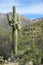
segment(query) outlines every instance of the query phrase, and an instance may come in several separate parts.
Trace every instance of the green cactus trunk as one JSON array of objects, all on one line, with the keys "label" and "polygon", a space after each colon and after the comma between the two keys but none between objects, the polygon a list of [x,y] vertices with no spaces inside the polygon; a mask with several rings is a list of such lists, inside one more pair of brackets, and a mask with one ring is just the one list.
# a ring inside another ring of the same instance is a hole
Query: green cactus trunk
[{"label": "green cactus trunk", "polygon": [[17,54],[17,53],[18,47],[17,49],[18,45],[18,30],[17,30],[15,25],[17,22],[16,10],[15,6],[14,8],[13,6],[13,16],[15,29],[14,34],[14,51],[16,56]]},{"label": "green cactus trunk", "polygon": [[13,47],[13,51],[15,54],[16,56],[18,51],[18,50],[17,46],[18,48],[18,26],[17,22],[18,24],[16,13],[16,9],[14,5],[13,10],[13,18],[10,18],[9,13],[7,16],[9,24],[12,28],[12,39]]},{"label": "green cactus trunk", "polygon": [[15,33],[14,37],[15,35],[15,53],[17,56],[18,48],[18,30],[16,28],[14,35]]}]

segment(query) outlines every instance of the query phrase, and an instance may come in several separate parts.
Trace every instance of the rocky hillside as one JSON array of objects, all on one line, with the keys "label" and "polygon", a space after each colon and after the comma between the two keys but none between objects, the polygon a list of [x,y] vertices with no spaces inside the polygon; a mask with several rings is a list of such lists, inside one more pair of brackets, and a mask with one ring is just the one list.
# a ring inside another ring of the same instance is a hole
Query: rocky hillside
[{"label": "rocky hillside", "polygon": [[[0,13],[0,31],[4,31],[8,30],[8,32],[10,28],[11,30],[11,28],[8,23],[7,18],[7,14],[4,14]],[[43,21],[43,18],[39,18],[31,20],[26,18],[25,16],[20,16],[18,13],[17,16],[19,16],[20,21],[22,26],[24,27],[25,26],[29,26],[29,24],[35,23],[39,21]],[[11,12],[9,13],[12,18],[12,13]]]},{"label": "rocky hillside", "polygon": [[[42,52],[43,52],[43,18],[37,18],[38,19],[30,20],[30,19],[25,18],[24,16],[17,15],[20,17],[21,24],[25,27],[22,27],[21,34],[19,34],[19,46],[18,46],[19,51],[22,51],[23,50],[23,53],[26,50],[30,49],[32,45],[30,45],[34,43],[40,49],[41,49]],[[0,55],[4,56],[5,57],[6,58],[6,57],[9,57],[9,52],[11,54],[12,53],[12,49],[13,47],[12,47],[13,45],[12,45],[12,32],[10,32],[10,30],[12,31],[11,28],[9,25],[7,20],[7,15],[6,14],[0,14]],[[27,56],[26,55],[28,55],[28,56],[31,58],[33,55],[32,56],[29,56],[30,55],[32,54],[32,51],[31,54],[30,53],[28,54],[27,52],[25,56],[25,58],[27,58]],[[34,48],[34,44],[32,48]],[[11,16],[13,15],[10,13]],[[35,52],[37,51],[37,48]],[[34,38],[34,41],[33,38]],[[4,51],[2,52],[2,51]],[[5,56],[7,56],[5,57]],[[30,24],[31,23],[31,24]],[[30,24],[30,25],[29,24]],[[3,32],[4,31],[4,32]],[[39,54],[40,54],[40,53]]]},{"label": "rocky hillside", "polygon": [[[0,13],[0,30],[9,30],[10,27],[9,26],[7,19],[7,14],[4,14]],[[19,16],[21,24],[23,25],[21,26],[29,25],[32,21],[32,20],[25,18],[27,17],[21,16],[18,14],[16,15]],[[12,13],[8,13],[11,15],[12,17]]]}]

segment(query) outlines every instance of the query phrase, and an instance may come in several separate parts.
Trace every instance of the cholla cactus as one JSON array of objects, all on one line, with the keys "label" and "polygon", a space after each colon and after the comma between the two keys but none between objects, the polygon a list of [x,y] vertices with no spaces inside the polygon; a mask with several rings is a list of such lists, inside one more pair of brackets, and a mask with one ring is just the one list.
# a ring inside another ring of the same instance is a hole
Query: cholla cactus
[{"label": "cholla cactus", "polygon": [[13,31],[12,37],[13,35],[13,41],[12,41],[14,45],[14,50],[12,50],[16,53],[14,54],[17,55],[18,49],[18,32],[21,28],[19,21],[19,19],[16,15],[16,9],[14,5],[13,10],[13,18],[10,18],[9,14],[7,14],[7,16],[9,24],[12,28],[12,33]]}]

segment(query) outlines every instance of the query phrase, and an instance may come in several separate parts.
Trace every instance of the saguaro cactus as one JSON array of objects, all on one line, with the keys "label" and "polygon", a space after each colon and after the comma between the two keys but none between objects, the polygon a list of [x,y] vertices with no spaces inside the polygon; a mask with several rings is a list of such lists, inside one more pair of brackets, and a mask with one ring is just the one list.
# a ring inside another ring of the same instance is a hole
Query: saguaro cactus
[{"label": "saguaro cactus", "polygon": [[11,19],[8,13],[7,16],[9,24],[12,28],[12,34],[13,32],[12,37],[13,40],[12,41],[14,45],[14,49],[13,50],[15,54],[16,55],[17,55],[18,49],[18,31],[20,30],[21,26],[20,27],[19,23],[20,25],[18,17],[16,15],[16,9],[14,5],[13,8],[13,17]]}]

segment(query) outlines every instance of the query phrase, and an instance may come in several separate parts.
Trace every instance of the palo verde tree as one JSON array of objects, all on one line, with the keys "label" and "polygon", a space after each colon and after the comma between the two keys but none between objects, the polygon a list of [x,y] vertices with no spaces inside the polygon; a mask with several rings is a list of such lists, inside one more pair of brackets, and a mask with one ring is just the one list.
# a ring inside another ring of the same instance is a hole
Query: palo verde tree
[{"label": "palo verde tree", "polygon": [[14,50],[15,55],[17,55],[18,49],[18,31],[20,30],[21,26],[20,27],[19,17],[17,17],[16,12],[16,8],[17,7],[13,6],[13,15],[12,19],[8,13],[7,16],[9,24],[12,28],[12,41],[14,45],[13,52]]}]

